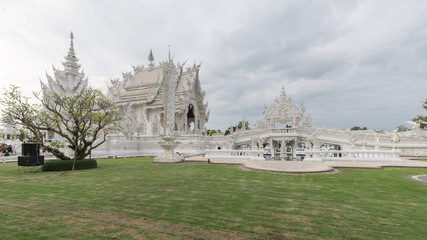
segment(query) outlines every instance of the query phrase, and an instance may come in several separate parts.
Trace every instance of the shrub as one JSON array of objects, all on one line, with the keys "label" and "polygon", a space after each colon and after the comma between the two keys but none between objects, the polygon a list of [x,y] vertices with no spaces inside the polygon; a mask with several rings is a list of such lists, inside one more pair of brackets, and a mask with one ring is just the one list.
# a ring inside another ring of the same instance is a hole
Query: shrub
[{"label": "shrub", "polygon": [[[43,171],[68,171],[72,169],[73,160],[52,160],[50,161],[45,161],[43,169]],[[75,170],[79,170],[97,168],[97,161],[94,159],[85,159],[81,160],[76,160],[75,169]]]}]

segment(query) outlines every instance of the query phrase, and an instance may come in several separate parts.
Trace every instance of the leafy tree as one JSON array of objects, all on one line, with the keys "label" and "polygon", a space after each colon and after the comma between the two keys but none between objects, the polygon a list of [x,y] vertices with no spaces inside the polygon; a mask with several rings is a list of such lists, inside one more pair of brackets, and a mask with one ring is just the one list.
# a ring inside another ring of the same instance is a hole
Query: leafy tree
[{"label": "leafy tree", "polygon": [[[237,124],[237,129],[242,129],[242,125],[243,127],[242,122],[243,121],[239,121],[238,126]],[[248,131],[250,129],[249,124],[249,122],[247,121],[245,121],[245,127]]]},{"label": "leafy tree", "polygon": [[[233,126],[231,126],[226,130],[224,135],[227,135],[240,129],[242,129],[242,121],[239,121],[237,125]],[[249,130],[250,129],[249,124],[249,122],[247,121],[245,121],[245,125],[247,130]]]},{"label": "leafy tree", "polygon": [[408,127],[402,125],[398,125],[400,126],[397,126],[397,131],[400,132],[404,132],[412,130]]},{"label": "leafy tree", "polygon": [[206,132],[207,135],[211,136],[211,131],[215,131],[216,130],[212,130],[208,129]]},{"label": "leafy tree", "polygon": [[[420,123],[420,128],[426,130],[427,130],[427,114],[426,116],[418,115],[418,116],[412,119],[412,121]],[[427,99],[426,99],[423,105],[423,107],[426,111],[427,109]]]},{"label": "leafy tree", "polygon": [[213,129],[211,130],[207,130],[207,135],[211,136],[217,133],[220,134],[222,134],[222,131],[218,129],[217,130]]},{"label": "leafy tree", "polygon": [[[71,159],[62,152],[61,148],[66,147],[70,149],[74,152],[74,160],[78,160],[83,159],[89,155],[91,151],[106,141],[106,137],[110,131],[115,127],[115,121],[119,119],[119,114],[111,102],[98,90],[89,88],[69,97],[55,94],[49,94],[41,97],[39,93],[34,93],[35,96],[42,104],[34,104],[29,102],[29,98],[22,95],[19,87],[12,85],[9,90],[5,89],[4,97],[0,101],[3,106],[2,113],[3,120],[7,123],[14,125],[22,125],[32,133],[36,141],[45,149],[60,159],[65,160]],[[61,137],[63,141],[55,141],[51,143],[43,143],[44,131],[53,131],[56,135]]]},{"label": "leafy tree", "polygon": [[20,137],[18,137],[21,142],[25,139],[25,134],[23,130],[21,130],[18,136]]},{"label": "leafy tree", "polygon": [[362,128],[358,126],[355,126],[350,129],[350,130],[354,131],[355,130],[368,130],[367,127],[364,127]]}]

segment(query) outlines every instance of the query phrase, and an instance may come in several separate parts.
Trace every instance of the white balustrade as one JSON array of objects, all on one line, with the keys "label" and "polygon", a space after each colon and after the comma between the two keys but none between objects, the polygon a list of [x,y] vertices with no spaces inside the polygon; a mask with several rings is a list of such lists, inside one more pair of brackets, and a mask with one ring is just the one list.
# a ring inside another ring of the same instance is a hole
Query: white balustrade
[{"label": "white balustrade", "polygon": [[296,133],[296,129],[294,128],[275,128],[270,131],[274,134],[294,134]]},{"label": "white balustrade", "polygon": [[324,151],[320,150],[306,150],[305,153],[306,157],[303,161],[317,161],[321,160],[323,161],[328,160],[326,161],[333,160],[331,161],[337,160],[374,161],[399,161],[401,160],[399,156],[401,151],[397,150],[349,150],[345,151],[341,150],[328,150]]},{"label": "white balustrade", "polygon": [[240,159],[261,160],[265,160],[263,155],[265,151],[261,150],[206,150],[206,154],[205,157],[208,158],[221,158]]}]

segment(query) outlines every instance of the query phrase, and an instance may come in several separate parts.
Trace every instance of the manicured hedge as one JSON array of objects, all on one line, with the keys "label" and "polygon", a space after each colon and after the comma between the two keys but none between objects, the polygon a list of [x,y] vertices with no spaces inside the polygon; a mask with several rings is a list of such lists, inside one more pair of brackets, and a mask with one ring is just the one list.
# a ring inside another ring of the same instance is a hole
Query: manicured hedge
[{"label": "manicured hedge", "polygon": [[[52,160],[50,161],[45,161],[43,168],[43,171],[68,171],[72,169],[73,160]],[[75,170],[79,170],[97,168],[97,161],[94,159],[85,159],[81,160],[76,160],[75,169]]]}]

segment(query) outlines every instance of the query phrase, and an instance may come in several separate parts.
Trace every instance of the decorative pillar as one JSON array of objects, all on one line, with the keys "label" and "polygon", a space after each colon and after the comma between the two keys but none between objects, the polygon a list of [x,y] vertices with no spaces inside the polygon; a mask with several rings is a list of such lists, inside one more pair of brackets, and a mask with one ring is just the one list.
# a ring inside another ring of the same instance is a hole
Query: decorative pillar
[{"label": "decorative pillar", "polygon": [[297,138],[295,138],[294,141],[292,152],[292,161],[296,160],[296,156],[297,142]]},{"label": "decorative pillar", "polygon": [[154,159],[154,162],[178,162],[182,160],[180,156],[173,151],[179,142],[176,140],[176,136],[172,135],[175,124],[175,91],[177,82],[174,77],[175,73],[175,66],[172,61],[169,53],[169,60],[163,64],[163,104],[164,113],[162,119],[164,124],[162,140],[159,143],[165,151]]},{"label": "decorative pillar", "polygon": [[282,162],[285,158],[287,154],[286,147],[287,142],[284,140],[281,141],[280,155],[280,159]]}]

